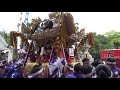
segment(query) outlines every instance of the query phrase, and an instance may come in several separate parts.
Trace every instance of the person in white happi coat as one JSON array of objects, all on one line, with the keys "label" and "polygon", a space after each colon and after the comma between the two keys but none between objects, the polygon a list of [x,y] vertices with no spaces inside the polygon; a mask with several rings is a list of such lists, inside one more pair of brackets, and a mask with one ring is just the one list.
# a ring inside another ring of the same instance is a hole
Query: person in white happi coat
[{"label": "person in white happi coat", "polygon": [[24,49],[20,49],[18,52],[19,58],[17,62],[17,64],[24,64],[24,63],[26,52]]}]

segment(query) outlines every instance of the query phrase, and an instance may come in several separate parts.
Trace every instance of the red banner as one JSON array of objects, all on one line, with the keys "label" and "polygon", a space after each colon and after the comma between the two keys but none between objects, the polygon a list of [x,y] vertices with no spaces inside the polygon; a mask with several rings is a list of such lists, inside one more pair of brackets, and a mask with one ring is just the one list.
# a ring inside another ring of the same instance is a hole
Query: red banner
[{"label": "red banner", "polygon": [[116,60],[118,68],[119,66],[120,68],[120,49],[117,49],[113,50],[101,50],[100,55],[101,53],[101,60],[105,60],[104,61],[108,58],[112,57]]}]

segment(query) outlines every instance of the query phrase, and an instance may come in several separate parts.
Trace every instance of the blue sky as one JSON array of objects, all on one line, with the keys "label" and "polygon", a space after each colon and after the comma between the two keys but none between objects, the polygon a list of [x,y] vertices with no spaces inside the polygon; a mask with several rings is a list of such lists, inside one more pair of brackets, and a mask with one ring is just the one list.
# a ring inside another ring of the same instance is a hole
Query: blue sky
[{"label": "blue sky", "polygon": [[[74,22],[79,23],[79,28],[81,29],[85,27],[86,28],[86,32],[95,32],[99,34],[102,34],[111,30],[115,30],[120,31],[120,12],[69,12],[73,15],[74,19]],[[0,12],[0,30],[6,29],[5,30],[8,32],[13,31],[17,31],[18,29],[17,30],[17,25],[19,21],[20,17],[20,12]],[[48,18],[48,13],[50,12],[29,12],[29,22],[30,22],[32,18],[37,18],[39,16],[41,19]],[[25,12],[23,12],[23,19],[24,21],[25,13]]]}]

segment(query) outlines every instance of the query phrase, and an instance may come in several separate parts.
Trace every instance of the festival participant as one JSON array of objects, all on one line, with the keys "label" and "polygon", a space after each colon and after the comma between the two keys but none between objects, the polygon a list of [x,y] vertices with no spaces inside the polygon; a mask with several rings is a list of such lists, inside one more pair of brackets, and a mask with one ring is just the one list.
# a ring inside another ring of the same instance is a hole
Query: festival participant
[{"label": "festival participant", "polygon": [[42,57],[44,58],[44,62],[50,62],[48,61],[50,58],[51,50],[52,50],[51,46],[45,48],[46,54]]},{"label": "festival participant", "polygon": [[5,66],[8,65],[8,64],[7,60],[3,60],[1,63]]},{"label": "festival participant", "polygon": [[86,58],[85,58],[82,60],[83,66],[88,65],[86,66],[91,66],[90,61],[90,59]]},{"label": "festival participant", "polygon": [[113,73],[113,78],[120,78],[120,68],[116,67],[116,62],[114,58],[108,58],[106,62],[106,66],[107,64],[111,69]]},{"label": "festival participant", "polygon": [[27,78],[29,73],[30,73],[33,67],[37,64],[38,64],[36,60],[35,54],[33,50],[31,50],[29,55],[29,59],[26,64],[25,67],[23,74],[24,78]]},{"label": "festival participant", "polygon": [[3,64],[1,62],[0,65],[0,78],[4,78],[5,76],[5,68]]},{"label": "festival participant", "polygon": [[95,72],[96,74],[95,69],[95,67],[90,63],[90,59],[86,58],[85,58],[82,60],[83,66],[88,66],[92,67],[92,77],[96,77]]},{"label": "festival participant", "polygon": [[97,65],[102,64],[104,64],[101,60],[97,59],[95,60],[93,60],[95,61],[91,64],[93,68],[93,74],[92,74],[95,79],[96,77],[96,72],[95,67],[96,69]]},{"label": "festival participant", "polygon": [[5,71],[5,75],[11,68],[11,63],[7,61],[3,61],[2,64],[4,65]]},{"label": "festival participant", "polygon": [[94,63],[93,61],[92,66],[96,67],[97,65],[102,64],[104,63],[100,60],[98,59],[96,60],[94,60]]},{"label": "festival participant", "polygon": [[23,72],[24,66],[23,68],[22,64],[21,64],[17,65],[17,66],[15,70],[11,76],[10,78],[23,78]]},{"label": "festival participant", "polygon": [[38,63],[41,63],[40,54],[41,50],[40,47],[36,54],[36,59]]},{"label": "festival participant", "polygon": [[50,58],[50,56],[52,48],[50,46],[48,47],[42,47],[40,52],[40,50],[39,50],[36,55],[37,57],[37,62],[40,63],[48,63],[48,61]]},{"label": "festival participant", "polygon": [[20,49],[18,52],[19,57],[17,63],[20,64],[24,64],[26,52],[24,49]]},{"label": "festival participant", "polygon": [[47,49],[46,47],[46,55],[47,53],[46,58],[46,62],[47,60],[47,63],[50,58],[51,53],[52,49],[50,45]]},{"label": "festival participant", "polygon": [[93,75],[92,70],[93,68],[92,67],[88,65],[84,65],[82,69],[83,73],[85,78],[92,78],[92,73]]},{"label": "festival participant", "polygon": [[[17,66],[17,63],[15,62],[10,65],[11,66],[5,69],[9,69],[6,71],[5,78],[10,78],[11,76],[14,72]],[[16,61],[15,59],[14,61]]]},{"label": "festival participant", "polygon": [[76,76],[74,74],[74,68],[72,64],[67,64],[67,66],[66,64],[64,68],[65,78],[76,78]]},{"label": "festival participant", "polygon": [[83,70],[82,72],[83,67],[80,63],[76,63],[78,64],[75,64],[74,69],[74,74],[76,77],[77,78],[84,78]]},{"label": "festival participant", "polygon": [[67,62],[70,63],[72,63],[74,61],[74,57],[72,56],[71,56],[67,58]]},{"label": "festival participant", "polygon": [[28,78],[43,78],[43,68],[39,67],[34,67],[28,76]]},{"label": "festival participant", "polygon": [[14,59],[10,61],[9,60],[9,64],[12,66],[17,63],[17,59]]},{"label": "festival participant", "polygon": [[97,77],[95,78],[111,78],[112,76],[112,72],[109,66],[108,66],[104,64],[101,64],[97,65],[96,69],[96,73]]}]

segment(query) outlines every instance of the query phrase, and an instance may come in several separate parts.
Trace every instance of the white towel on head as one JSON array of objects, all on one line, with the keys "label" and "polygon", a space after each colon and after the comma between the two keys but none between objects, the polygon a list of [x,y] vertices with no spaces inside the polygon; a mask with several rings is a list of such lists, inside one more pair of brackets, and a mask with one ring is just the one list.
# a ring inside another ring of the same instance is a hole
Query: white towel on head
[{"label": "white towel on head", "polygon": [[24,49],[20,49],[18,52],[18,54],[22,53],[26,54],[27,53]]}]

